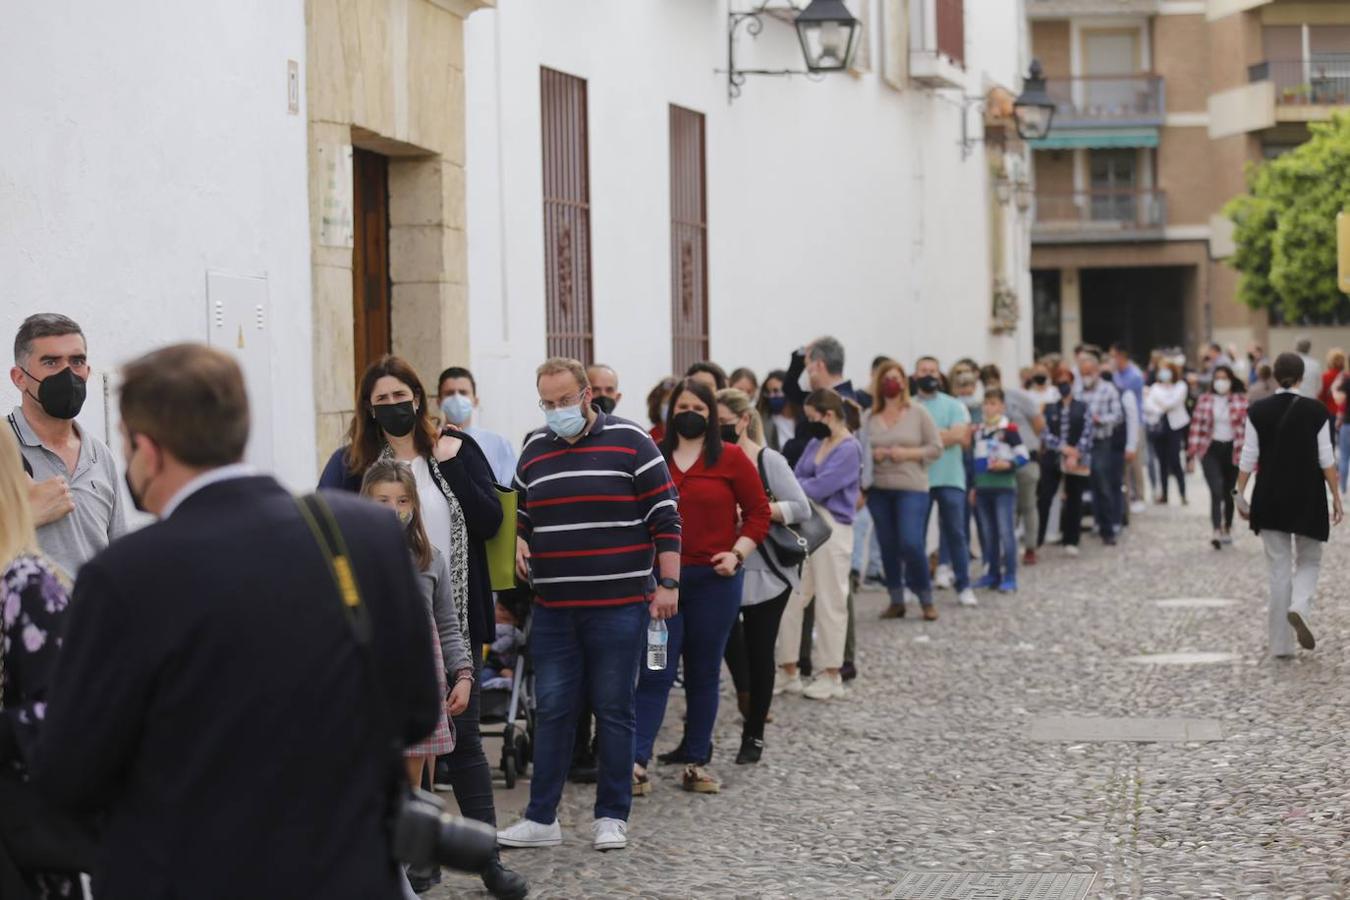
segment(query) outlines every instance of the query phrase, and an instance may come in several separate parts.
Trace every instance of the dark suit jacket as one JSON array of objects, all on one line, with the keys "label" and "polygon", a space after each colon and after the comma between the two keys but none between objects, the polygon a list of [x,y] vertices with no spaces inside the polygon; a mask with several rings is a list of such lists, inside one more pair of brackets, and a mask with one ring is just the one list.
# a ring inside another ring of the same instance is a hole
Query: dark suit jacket
[{"label": "dark suit jacket", "polygon": [[401,894],[384,828],[390,785],[390,741],[412,744],[433,730],[440,707],[425,609],[403,535],[394,517],[345,494],[326,495],[343,532],[374,630],[373,646],[384,710],[373,710],[370,674],[343,612],[326,560],[290,494],[269,477],[247,477],[209,485],[187,498],[168,519],[121,538],[82,569],[72,600],[66,636],[32,773],[42,791],[69,807],[107,810],[106,828],[93,888],[100,900],[179,898],[399,898]]},{"label": "dark suit jacket", "polygon": [[[482,663],[481,647],[495,641],[495,610],[485,542],[496,534],[501,525],[503,514],[490,464],[481,448],[467,433],[456,431],[454,435],[464,441],[461,450],[454,458],[439,464],[440,471],[461,505],[469,538],[468,613],[472,655],[476,665]],[[352,474],[347,470],[345,446],[333,454],[321,475],[319,487],[359,492],[364,473]]]},{"label": "dark suit jacket", "polygon": [[[784,394],[799,410],[796,432],[792,439],[783,443],[780,451],[794,468],[811,437],[807,432],[807,420],[804,413],[805,401],[809,393],[800,387],[800,378],[805,369],[805,357],[799,353],[794,353],[783,381]],[[871,407],[871,397],[864,394],[861,398],[850,380],[844,380],[832,388],[843,398],[858,402],[863,411]],[[867,397],[867,402],[863,403],[863,397]]]}]

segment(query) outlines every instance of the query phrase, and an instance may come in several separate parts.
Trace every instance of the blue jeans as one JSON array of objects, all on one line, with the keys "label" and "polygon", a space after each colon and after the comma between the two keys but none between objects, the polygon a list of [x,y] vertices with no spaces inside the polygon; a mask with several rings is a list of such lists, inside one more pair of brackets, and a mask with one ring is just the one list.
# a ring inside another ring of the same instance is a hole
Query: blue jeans
[{"label": "blue jeans", "polygon": [[880,541],[884,572],[891,605],[903,604],[903,588],[907,585],[919,598],[922,605],[927,606],[932,604],[932,590],[926,548],[927,518],[931,500],[927,491],[892,490],[873,488],[868,492],[867,501]]},{"label": "blue jeans", "polygon": [[1104,538],[1114,537],[1119,519],[1117,508],[1121,498],[1119,483],[1114,481],[1112,476],[1115,469],[1113,458],[1115,454],[1111,447],[1094,447],[1090,463],[1093,519],[1097,526],[1100,536]]},{"label": "blue jeans", "polygon": [[632,802],[631,778],[634,759],[635,710],[635,686],[648,618],[647,604],[636,603],[613,607],[591,608],[550,608],[535,604],[530,641],[534,668],[537,713],[530,800],[524,817],[540,824],[553,824],[571,762],[580,701],[584,690],[595,715],[598,746],[598,770],[595,817],[627,820]]},{"label": "blue jeans", "polygon": [[1341,424],[1339,431],[1338,462],[1340,490],[1343,494],[1347,492],[1347,481],[1350,476],[1350,423]]},{"label": "blue jeans", "polygon": [[881,555],[876,533],[869,510],[865,506],[854,515],[854,538],[852,552],[851,569],[864,579],[880,576],[882,571]]},{"label": "blue jeans", "polygon": [[[684,566],[682,571],[678,614],[667,621],[669,631],[666,669],[657,672],[641,666],[636,695],[637,736],[635,759],[645,766],[652,756],[655,738],[664,719],[669,693],[676,674],[676,661],[682,657],[684,664],[683,676],[687,705],[685,737],[687,755],[691,759],[707,762],[711,755],[712,735],[718,711],[720,677],[723,658],[730,633],[740,611],[744,573],[742,569],[730,577],[718,575],[710,566]],[[626,789],[631,792],[631,783],[626,780]]]},{"label": "blue jeans", "polygon": [[[942,548],[946,549],[946,558],[939,561],[951,566],[955,577],[955,590],[962,591],[970,587],[969,566],[969,541],[966,529],[967,492],[963,488],[951,487],[932,487],[930,491],[931,500],[928,515],[931,515],[932,505],[937,505]],[[924,529],[926,534],[928,518],[926,514]]]},{"label": "blue jeans", "polygon": [[976,513],[983,555],[988,565],[986,575],[996,584],[1016,579],[1018,549],[1015,530],[1016,490],[1011,488],[976,488]]}]

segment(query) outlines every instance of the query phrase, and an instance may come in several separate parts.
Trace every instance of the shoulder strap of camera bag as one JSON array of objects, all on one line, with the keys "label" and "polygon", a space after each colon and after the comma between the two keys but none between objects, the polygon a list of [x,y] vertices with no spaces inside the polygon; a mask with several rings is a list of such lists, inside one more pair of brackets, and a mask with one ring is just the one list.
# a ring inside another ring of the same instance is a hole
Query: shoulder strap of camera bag
[{"label": "shoulder strap of camera bag", "polygon": [[24,471],[30,478],[34,476],[34,471],[27,458],[23,456],[22,450],[24,445],[21,433],[13,413],[7,416],[10,426],[14,433],[20,453],[20,458]]},{"label": "shoulder strap of camera bag", "polygon": [[378,727],[387,741],[385,762],[390,768],[391,785],[398,785],[403,777],[402,746],[398,732],[388,720],[386,704],[372,647],[373,631],[368,608],[363,602],[342,532],[328,504],[317,494],[309,494],[297,499],[300,511],[326,560],[341,602],[342,609],[369,676],[366,680],[371,703]]}]

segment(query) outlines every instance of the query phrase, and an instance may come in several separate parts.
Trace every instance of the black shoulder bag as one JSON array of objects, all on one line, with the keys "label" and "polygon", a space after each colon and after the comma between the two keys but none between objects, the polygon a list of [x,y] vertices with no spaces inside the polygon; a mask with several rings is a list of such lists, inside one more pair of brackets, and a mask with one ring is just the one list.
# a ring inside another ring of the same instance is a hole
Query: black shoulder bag
[{"label": "black shoulder bag", "polygon": [[[783,566],[800,567],[808,556],[829,540],[833,530],[819,513],[814,503],[811,503],[811,515],[806,519],[791,526],[784,523],[773,522],[764,543]],[[770,502],[777,502],[768,481],[761,450],[758,459],[758,467],[762,483]],[[769,553],[763,553],[772,570],[774,566]]]}]

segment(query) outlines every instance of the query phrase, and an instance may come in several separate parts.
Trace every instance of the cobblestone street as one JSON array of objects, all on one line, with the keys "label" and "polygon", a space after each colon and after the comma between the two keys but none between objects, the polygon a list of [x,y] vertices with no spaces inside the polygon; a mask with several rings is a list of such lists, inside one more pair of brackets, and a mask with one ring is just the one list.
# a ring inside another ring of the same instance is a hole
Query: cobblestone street
[{"label": "cobblestone street", "polygon": [[[1149,508],[1112,552],[1088,537],[1079,560],[1047,547],[1040,565],[1022,571],[1018,596],[982,595],[979,609],[959,609],[951,592],[939,592],[941,621],[877,621],[882,595],[864,594],[857,607],[860,676],[843,702],[777,698],[764,762],[751,768],[731,764],[740,731],[734,703],[723,702],[713,769],[725,782],[719,796],[694,796],[678,789],[677,768],[654,769],[654,795],[635,801],[629,850],[601,855],[590,848],[592,788],[569,786],[561,814],[565,844],[556,850],[508,851],[508,864],[528,874],[537,897],[911,897],[896,887],[912,871],[1094,873],[1087,897],[1350,897],[1350,789],[1345,686],[1350,675],[1350,610],[1337,601],[1350,573],[1345,531],[1337,532],[1326,552],[1313,622],[1320,648],[1290,661],[1272,661],[1265,654],[1265,570],[1258,539],[1242,529],[1234,546],[1217,553],[1208,546],[1207,493],[1193,480],[1191,507]],[[1218,724],[1188,723],[1185,739],[1166,743],[1077,738],[1046,718],[1215,719]],[[1215,663],[1159,664],[1132,657],[1187,651],[1234,655]],[[451,874],[433,897],[485,896],[475,880]],[[499,817],[511,822],[525,805],[525,789],[499,794]],[[679,737],[681,701],[675,701],[657,750],[669,749]],[[1157,601],[1215,597],[1231,604],[1160,606]]]}]

